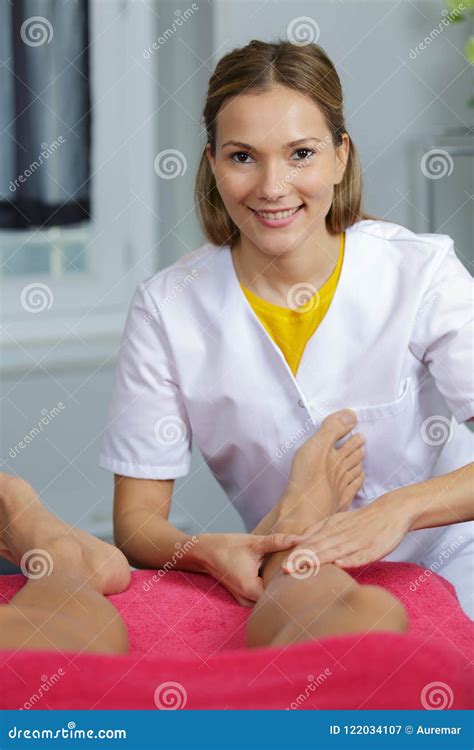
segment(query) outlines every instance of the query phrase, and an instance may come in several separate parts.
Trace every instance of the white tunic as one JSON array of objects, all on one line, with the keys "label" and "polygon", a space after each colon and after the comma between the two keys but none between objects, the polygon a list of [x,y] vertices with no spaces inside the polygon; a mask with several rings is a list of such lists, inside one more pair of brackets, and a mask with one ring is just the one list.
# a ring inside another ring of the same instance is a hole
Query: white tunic
[{"label": "white tunic", "polygon": [[[208,465],[250,530],[276,503],[287,485],[293,453],[332,411],[351,407],[359,415],[355,431],[366,436],[365,484],[350,508],[359,508],[389,490],[426,479],[474,461],[474,436],[462,422],[474,416],[472,314],[473,310],[473,279],[455,254],[452,239],[447,235],[417,234],[397,224],[365,219],[346,229],[345,254],[338,285],[327,313],[308,342],[295,377],[281,352],[248,303],[235,272],[230,247],[207,243],[137,286],[126,324],[99,465],[116,473],[137,478],[170,479],[188,474],[193,436]],[[385,559],[425,562],[427,551],[461,535],[469,544],[474,538],[473,523],[410,532],[395,551]]]}]

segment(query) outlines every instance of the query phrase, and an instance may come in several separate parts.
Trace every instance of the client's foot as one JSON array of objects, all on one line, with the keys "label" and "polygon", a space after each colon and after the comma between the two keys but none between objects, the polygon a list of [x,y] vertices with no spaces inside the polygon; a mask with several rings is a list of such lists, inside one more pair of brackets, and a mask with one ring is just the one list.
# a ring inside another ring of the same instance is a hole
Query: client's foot
[{"label": "client's foot", "polygon": [[33,578],[44,568],[44,575],[49,574],[55,569],[70,573],[81,579],[101,594],[107,595],[121,592],[126,589],[130,581],[130,572],[128,561],[119,549],[98,539],[84,531],[74,528],[63,522],[46,509],[31,486],[23,480],[0,472],[0,556],[30,572]]},{"label": "client's foot", "polygon": [[[351,435],[340,447],[336,447],[337,443],[356,427],[356,414],[350,410],[342,410],[329,415],[323,421],[320,429],[299,448],[294,455],[289,480],[289,486],[295,493],[295,497],[304,496],[309,505],[313,506],[315,511],[311,522],[316,522],[338,511],[346,510],[362,486],[365,477],[363,467],[365,437],[360,434]],[[344,422],[343,417],[347,417],[352,421]]]}]

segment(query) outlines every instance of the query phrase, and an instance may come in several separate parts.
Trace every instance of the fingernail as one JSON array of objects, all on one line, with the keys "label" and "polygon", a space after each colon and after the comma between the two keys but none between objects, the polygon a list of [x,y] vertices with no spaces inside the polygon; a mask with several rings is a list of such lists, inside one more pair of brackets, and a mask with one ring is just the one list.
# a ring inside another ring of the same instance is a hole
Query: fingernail
[{"label": "fingernail", "polygon": [[347,411],[342,414],[340,418],[341,420],[344,424],[351,424],[356,422],[356,415],[352,412]]}]

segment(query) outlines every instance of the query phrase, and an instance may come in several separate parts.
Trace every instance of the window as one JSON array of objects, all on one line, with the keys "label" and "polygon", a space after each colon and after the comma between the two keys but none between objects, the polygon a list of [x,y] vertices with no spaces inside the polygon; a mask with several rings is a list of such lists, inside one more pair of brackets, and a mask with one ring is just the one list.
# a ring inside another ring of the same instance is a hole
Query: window
[{"label": "window", "polygon": [[0,230],[0,250],[2,297],[1,307],[3,351],[2,368],[32,368],[31,353],[35,353],[46,363],[63,359],[62,348],[68,347],[68,362],[73,364],[75,359],[70,350],[76,344],[76,358],[82,358],[84,349],[80,341],[107,338],[115,345],[120,336],[125,316],[136,282],[154,271],[157,240],[157,216],[153,210],[156,175],[153,170],[157,123],[157,87],[152,76],[143,75],[141,51],[151,43],[156,34],[157,17],[149,5],[128,0],[108,0],[107,3],[90,3],[90,63],[92,126],[92,220],[71,226],[18,230]]}]

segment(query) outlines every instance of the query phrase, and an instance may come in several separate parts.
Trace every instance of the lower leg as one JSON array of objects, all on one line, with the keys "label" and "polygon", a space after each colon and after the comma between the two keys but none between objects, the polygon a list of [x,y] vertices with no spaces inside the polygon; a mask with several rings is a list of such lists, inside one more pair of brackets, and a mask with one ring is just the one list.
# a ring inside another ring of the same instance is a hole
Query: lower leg
[{"label": "lower leg", "polygon": [[0,606],[0,648],[50,649],[96,651],[116,653],[127,650],[127,636],[124,624],[115,608],[103,595],[124,590],[129,583],[130,573],[127,561],[118,549],[64,523],[51,514],[42,504],[34,491],[27,483],[0,473],[0,554],[21,567],[28,579],[27,583],[13,598],[9,604]]}]

